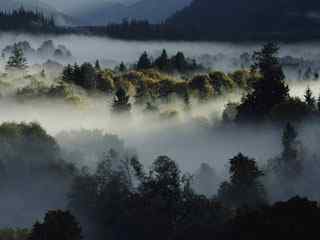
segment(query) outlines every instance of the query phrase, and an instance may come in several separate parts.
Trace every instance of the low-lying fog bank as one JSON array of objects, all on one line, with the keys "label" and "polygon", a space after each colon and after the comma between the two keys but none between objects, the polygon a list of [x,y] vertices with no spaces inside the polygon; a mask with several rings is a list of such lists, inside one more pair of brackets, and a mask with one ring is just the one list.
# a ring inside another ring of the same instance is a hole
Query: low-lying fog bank
[{"label": "low-lying fog bank", "polygon": [[[93,62],[99,59],[104,66],[114,66],[122,61],[132,63],[145,51],[149,52],[153,56],[157,56],[161,54],[162,49],[166,49],[170,56],[180,50],[190,57],[200,59],[200,62],[206,62],[219,70],[234,70],[235,66],[234,59],[245,53],[251,53],[260,47],[262,43],[246,43],[236,44],[229,42],[186,42],[182,41],[178,42],[159,41],[161,42],[150,41],[146,42],[140,41],[128,41],[99,37],[72,35],[63,35],[59,36],[49,35],[37,35],[6,33],[0,33],[0,50],[15,42],[28,41],[33,48],[38,48],[44,41],[53,40],[56,45],[66,46],[71,52],[74,57],[73,61],[83,62],[86,61]],[[319,43],[309,43],[285,44],[281,44],[280,57],[290,56],[296,59],[303,58],[309,61],[319,61],[320,52]]]}]

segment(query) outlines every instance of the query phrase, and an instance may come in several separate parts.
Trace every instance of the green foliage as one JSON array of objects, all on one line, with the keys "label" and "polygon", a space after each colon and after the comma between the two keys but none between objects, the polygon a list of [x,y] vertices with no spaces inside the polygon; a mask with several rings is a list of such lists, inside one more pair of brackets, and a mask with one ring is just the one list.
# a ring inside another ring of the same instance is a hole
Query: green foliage
[{"label": "green foliage", "polygon": [[163,49],[162,54],[155,60],[154,64],[158,69],[162,71],[166,71],[169,70],[170,61],[168,57],[167,53],[165,49]]},{"label": "green foliage", "polygon": [[[211,84],[216,91],[220,94],[233,90],[235,87],[235,81],[232,80],[229,76],[224,73],[219,71],[214,71],[216,72],[211,72],[209,73],[210,81]],[[242,83],[243,82],[239,83],[242,84]]]},{"label": "green foliage", "polygon": [[303,167],[302,160],[300,157],[299,147],[299,143],[297,139],[298,135],[298,134],[295,128],[289,123],[287,123],[283,131],[282,138],[282,142],[283,150],[280,158],[276,159],[277,162],[275,167],[277,172],[280,176],[285,178],[290,179],[298,178],[301,174],[303,170]]},{"label": "green foliage", "polygon": [[27,61],[24,55],[23,50],[18,47],[16,43],[15,43],[13,47],[12,55],[10,56],[6,66],[7,71],[8,70],[23,70],[27,69]]},{"label": "green foliage", "polygon": [[152,67],[152,64],[150,59],[147,53],[148,52],[144,52],[140,57],[137,63],[137,70],[139,70],[148,69]]},{"label": "green foliage", "polygon": [[218,192],[218,199],[229,206],[234,207],[241,207],[245,206],[252,207],[257,207],[266,203],[266,196],[265,190],[263,186],[260,182],[259,178],[264,175],[262,171],[259,170],[254,159],[249,158],[240,153],[230,160],[230,181],[222,183]]},{"label": "green foliage", "polygon": [[67,83],[60,81],[51,85],[46,85],[46,83],[42,81],[36,79],[32,79],[30,83],[22,88],[18,89],[16,95],[18,100],[23,102],[26,101],[37,101],[42,98],[43,99],[50,99],[61,100],[73,105],[77,105],[79,106],[85,104],[85,96],[81,96],[81,92],[77,92],[73,86]]},{"label": "green foliage", "polygon": [[65,240],[78,240],[82,239],[82,231],[80,226],[73,215],[68,211],[55,210],[57,211],[49,211],[46,215],[44,219],[43,223],[36,222],[33,227],[28,240],[54,240],[58,239]]},{"label": "green foliage", "polygon": [[201,100],[205,100],[212,96],[213,96],[214,90],[211,84],[210,83],[211,80],[209,76],[207,75],[195,75],[197,76],[193,77],[189,84],[190,88],[197,91],[198,93],[198,95]]},{"label": "green foliage", "polygon": [[221,223],[228,213],[214,202],[196,194],[190,189],[190,177],[182,173],[175,162],[166,156],[161,156],[156,159],[149,170],[145,170],[141,163],[135,158],[130,158],[126,160],[115,152],[111,150],[104,161],[99,162],[97,170],[92,174],[85,170],[75,179],[70,196],[70,206],[76,213],[85,218],[85,221],[89,223],[91,229],[95,228],[98,232],[98,238],[126,239],[129,237],[135,239],[158,239],[168,239],[183,231],[185,227],[197,223]]},{"label": "green foliage", "polygon": [[0,229],[0,239],[3,240],[27,240],[29,236],[29,231],[28,229],[24,229],[16,228],[17,229],[9,228],[3,228],[5,229]]},{"label": "green foliage", "polygon": [[314,111],[316,108],[316,100],[311,89],[310,88],[309,86],[306,90],[304,97],[306,105],[309,107],[311,111]]},{"label": "green foliage", "polygon": [[270,119],[275,123],[281,123],[283,124],[287,122],[300,122],[311,114],[310,109],[306,104],[298,98],[289,98],[289,99],[273,107],[273,108],[270,113]]},{"label": "green foliage", "polygon": [[258,81],[254,83],[252,92],[247,95],[243,100],[241,105],[239,106],[237,120],[241,122],[249,121],[260,122],[266,120],[271,111],[275,106],[284,102],[288,99],[289,95],[289,91],[288,87],[284,82],[284,76],[282,68],[276,55],[278,52],[278,46],[273,43],[269,43],[264,45],[260,52],[255,52],[254,57],[255,61],[252,67],[252,71],[257,71],[261,74],[262,78]]},{"label": "green foliage", "polygon": [[116,93],[116,95],[114,99],[114,102],[112,107],[114,112],[119,113],[125,113],[130,112],[131,108],[131,103],[129,102],[130,98],[127,94],[125,90],[123,88],[119,88]]}]

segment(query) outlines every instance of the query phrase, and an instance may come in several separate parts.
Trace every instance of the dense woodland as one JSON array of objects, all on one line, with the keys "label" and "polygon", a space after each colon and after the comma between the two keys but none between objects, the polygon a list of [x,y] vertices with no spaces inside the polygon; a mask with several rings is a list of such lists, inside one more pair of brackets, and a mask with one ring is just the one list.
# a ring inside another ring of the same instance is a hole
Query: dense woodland
[{"label": "dense woodland", "polygon": [[57,29],[53,18],[49,18],[41,14],[43,13],[24,10],[22,7],[18,10],[14,10],[11,12],[0,12],[0,30],[5,31],[24,31],[29,32],[27,31],[36,32],[38,31],[43,32],[49,32],[53,31],[53,32]]},{"label": "dense woodland", "polygon": [[[158,101],[170,102],[172,96],[180,98],[185,105],[184,112],[192,107],[190,99],[195,98],[202,102],[214,101],[216,97],[239,89],[245,93],[240,103],[228,103],[219,125],[202,126],[208,133],[217,127],[221,131],[238,131],[247,128],[260,129],[272,125],[277,131],[280,153],[274,158],[270,158],[263,166],[245,153],[231,153],[228,163],[228,177],[221,182],[217,182],[218,190],[213,194],[202,194],[195,188],[195,179],[201,187],[214,179],[199,176],[211,171],[209,166],[202,166],[198,175],[183,172],[175,161],[164,153],[155,159],[149,168],[143,165],[134,151],[130,151],[118,137],[97,131],[64,132],[54,137],[49,135],[38,123],[3,123],[0,127],[0,143],[2,147],[0,158],[0,193],[9,200],[21,196],[28,207],[21,212],[16,208],[2,210],[4,215],[14,214],[22,222],[27,213],[34,214],[40,208],[49,210],[42,220],[35,217],[33,227],[29,229],[3,229],[0,233],[0,239],[33,240],[62,239],[67,240],[111,238],[115,240],[138,239],[192,239],[197,238],[238,239],[303,238],[316,233],[320,217],[319,200],[319,191],[314,191],[311,200],[299,195],[301,188],[308,191],[318,179],[320,153],[311,151],[304,147],[309,143],[301,141],[300,134],[305,123],[320,121],[320,102],[313,94],[311,89],[307,88],[303,99],[291,97],[277,53],[279,49],[275,43],[268,43],[260,50],[254,53],[252,67],[227,74],[220,72],[208,72],[194,61],[187,58],[180,52],[170,58],[165,51],[153,61],[145,51],[135,65],[129,66],[123,63],[114,70],[103,70],[98,61],[94,65],[87,63],[65,67],[57,85],[61,88],[74,85],[90,93],[98,91],[106,97],[112,97],[114,114],[126,113],[125,117],[130,120],[130,113],[137,103],[145,106],[148,111],[157,113]],[[44,87],[33,81],[31,85],[18,90],[20,97],[38,95],[36,99],[62,96],[53,92],[54,87]],[[6,66],[24,72],[28,67],[22,51],[15,49]],[[98,159],[93,168],[79,163],[94,156]]]},{"label": "dense woodland", "polygon": [[116,38],[146,40],[156,39],[177,40],[227,40],[225,41],[272,40],[297,41],[302,40],[319,38],[319,23],[316,16],[311,13],[316,12],[320,9],[319,3],[313,0],[309,0],[303,3],[299,0],[291,1],[286,0],[257,2],[245,0],[236,1],[232,0],[222,1],[198,0],[194,0],[190,5],[179,11],[160,24],[152,24],[146,21],[136,20],[125,20],[120,24],[111,24],[105,28],[91,28],[92,32],[103,34],[103,33]]}]

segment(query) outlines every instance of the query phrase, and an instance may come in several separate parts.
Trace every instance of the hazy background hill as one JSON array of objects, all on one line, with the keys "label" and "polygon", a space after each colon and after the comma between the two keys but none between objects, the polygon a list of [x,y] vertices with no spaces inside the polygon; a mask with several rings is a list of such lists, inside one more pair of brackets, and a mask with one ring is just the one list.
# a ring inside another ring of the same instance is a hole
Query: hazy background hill
[{"label": "hazy background hill", "polygon": [[272,33],[277,34],[307,32],[310,34],[319,31],[320,21],[320,1],[314,0],[269,0],[265,1],[245,0],[194,0],[191,4],[178,12],[168,19],[168,23],[193,32],[195,34],[211,36],[222,34],[234,35],[239,34],[257,34]]},{"label": "hazy background hill", "polygon": [[45,2],[38,0],[0,0],[0,10],[3,11],[9,11],[21,8],[22,7],[27,10],[30,10],[42,12],[44,15],[49,16],[53,16],[57,25],[72,25],[77,24],[77,21],[71,17],[59,11],[50,5]]},{"label": "hazy background hill", "polygon": [[75,9],[70,11],[70,14],[84,23],[91,25],[104,25],[111,22],[120,22],[125,18],[129,19],[146,20],[152,23],[158,23],[164,20],[169,17],[177,11],[180,10],[191,3],[191,0],[140,0],[134,3],[113,2],[94,2],[92,5],[85,8]]}]

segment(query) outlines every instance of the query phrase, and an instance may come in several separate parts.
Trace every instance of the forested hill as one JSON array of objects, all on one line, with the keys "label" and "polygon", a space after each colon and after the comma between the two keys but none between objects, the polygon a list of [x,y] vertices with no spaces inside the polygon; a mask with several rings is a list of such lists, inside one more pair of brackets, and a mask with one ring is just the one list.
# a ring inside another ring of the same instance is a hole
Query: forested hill
[{"label": "forested hill", "polygon": [[173,16],[168,19],[168,24],[173,25],[185,32],[193,30],[193,34],[198,34],[200,38],[219,38],[219,35],[227,37],[242,37],[246,38],[255,37],[263,37],[270,34],[276,36],[293,35],[297,33],[305,33],[304,37],[310,37],[314,34],[318,35],[320,33],[319,29],[320,23],[320,1],[314,0],[266,0],[262,1],[248,0],[194,0],[191,5],[178,12]]},{"label": "forested hill", "polygon": [[156,25],[145,22],[132,22],[109,26],[106,32],[111,36],[124,38],[147,39],[195,40],[288,40],[292,41],[297,40],[309,40],[315,38],[320,38],[320,1],[314,0],[263,0],[259,1],[253,0],[194,0],[191,4],[167,19],[165,23]]},{"label": "forested hill", "polygon": [[17,31],[38,32],[36,31],[43,32],[53,32],[58,31],[58,27],[56,26],[53,18],[46,17],[41,13],[30,11],[25,10],[22,8],[18,10],[14,10],[11,12],[0,12],[0,30],[5,31]]}]

